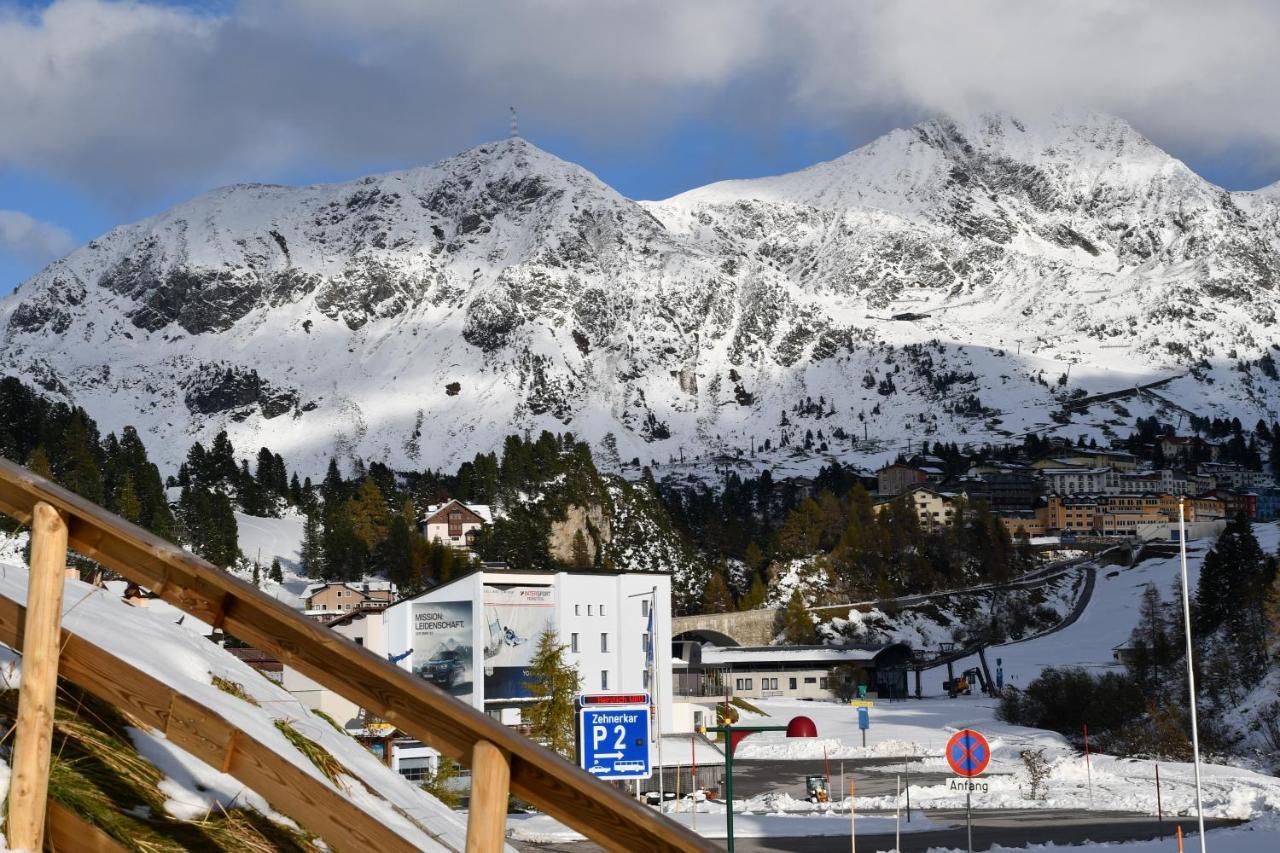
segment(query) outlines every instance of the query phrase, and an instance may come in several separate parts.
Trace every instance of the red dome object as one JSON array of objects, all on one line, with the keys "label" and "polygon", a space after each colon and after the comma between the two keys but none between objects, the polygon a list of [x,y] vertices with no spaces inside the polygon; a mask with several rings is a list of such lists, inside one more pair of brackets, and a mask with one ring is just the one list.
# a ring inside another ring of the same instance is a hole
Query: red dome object
[{"label": "red dome object", "polygon": [[786,734],[788,738],[800,737],[811,738],[817,737],[817,731],[815,723],[808,716],[798,716],[791,719],[787,725]]}]

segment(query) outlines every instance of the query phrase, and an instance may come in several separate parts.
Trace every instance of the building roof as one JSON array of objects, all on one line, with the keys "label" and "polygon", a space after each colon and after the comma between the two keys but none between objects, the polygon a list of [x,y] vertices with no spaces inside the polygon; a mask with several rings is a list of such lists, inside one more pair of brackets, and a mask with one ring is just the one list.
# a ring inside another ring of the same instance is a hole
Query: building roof
[{"label": "building roof", "polygon": [[311,583],[303,590],[302,598],[307,599],[324,590],[331,587],[343,587],[367,596],[371,592],[390,592],[393,596],[397,591],[394,583],[387,581],[348,582],[334,581],[321,581]]},{"label": "building roof", "polygon": [[[513,569],[504,563],[484,563],[481,567],[472,569],[451,579],[446,582],[422,591],[412,596],[402,598],[394,602],[393,607],[411,602],[428,594],[433,594],[452,585],[472,579],[478,573],[495,575],[494,581],[502,582],[501,575],[537,576],[549,579],[561,574],[567,574],[575,576],[606,576],[610,577],[627,576],[672,576],[671,572],[641,570],[575,570],[571,569],[555,570]],[[483,584],[491,581],[486,578],[481,578]]]},{"label": "building roof", "polygon": [[452,499],[441,503],[428,506],[421,520],[424,523],[433,516],[452,504],[456,504],[472,512],[481,518],[484,523],[489,524],[493,522],[494,515],[490,505],[468,504],[456,499]]},{"label": "building roof", "polygon": [[702,665],[721,664],[786,664],[799,665],[813,663],[832,665],[848,662],[870,662],[887,649],[899,646],[906,648],[905,644],[891,644],[884,646],[848,646],[844,647],[828,646],[774,646],[752,647],[722,647],[703,645],[701,652]]}]

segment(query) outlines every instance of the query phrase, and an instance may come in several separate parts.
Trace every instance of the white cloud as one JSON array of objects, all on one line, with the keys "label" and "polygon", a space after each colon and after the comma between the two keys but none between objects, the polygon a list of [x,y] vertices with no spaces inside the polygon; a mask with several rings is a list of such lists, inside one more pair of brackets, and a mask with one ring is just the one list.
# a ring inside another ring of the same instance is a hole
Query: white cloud
[{"label": "white cloud", "polygon": [[71,251],[77,245],[71,234],[59,226],[37,220],[20,211],[0,209],[0,254],[8,254],[25,263],[43,263],[57,258]]},{"label": "white cloud", "polygon": [[506,105],[519,104],[525,130],[573,136],[599,147],[641,146],[690,117],[740,128],[745,144],[776,143],[789,124],[812,123],[843,129],[854,143],[905,119],[940,111],[1082,107],[1116,112],[1179,154],[1233,147],[1280,148],[1280,6],[1260,0],[1077,0],[1067,3],[1002,0],[830,3],[817,0],[708,0],[696,4],[585,0],[493,0],[481,4],[421,0],[257,0],[215,14],[134,2],[57,0],[43,10],[0,12],[0,114],[11,118],[0,131],[0,167],[38,171],[99,192],[138,199],[172,195],[220,181],[275,178],[382,163],[427,162],[504,131]]}]

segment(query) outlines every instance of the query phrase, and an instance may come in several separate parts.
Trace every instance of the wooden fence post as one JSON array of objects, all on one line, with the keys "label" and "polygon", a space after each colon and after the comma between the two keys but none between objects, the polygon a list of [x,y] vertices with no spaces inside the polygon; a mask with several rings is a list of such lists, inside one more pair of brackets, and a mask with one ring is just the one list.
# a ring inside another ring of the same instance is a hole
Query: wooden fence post
[{"label": "wooden fence post", "polygon": [[472,779],[466,849],[467,853],[495,853],[502,850],[505,836],[510,777],[510,758],[504,751],[489,741],[479,739],[473,749],[471,769]]},{"label": "wooden fence post", "polygon": [[22,654],[22,668],[8,808],[7,841],[12,848],[38,851],[42,849],[46,811],[58,669],[59,645],[68,535],[65,515],[46,502],[37,502],[34,507],[31,522],[31,563]]}]

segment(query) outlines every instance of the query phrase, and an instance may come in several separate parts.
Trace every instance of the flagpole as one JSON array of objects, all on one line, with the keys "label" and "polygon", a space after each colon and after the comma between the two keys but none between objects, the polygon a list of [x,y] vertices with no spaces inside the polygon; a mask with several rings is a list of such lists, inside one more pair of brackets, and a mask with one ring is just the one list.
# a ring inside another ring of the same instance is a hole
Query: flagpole
[{"label": "flagpole", "polygon": [[1190,716],[1192,733],[1194,768],[1200,846],[1202,853],[1206,852],[1206,845],[1201,788],[1200,757],[1198,743],[1197,700],[1195,684],[1189,594],[1186,542],[1184,498],[1179,498],[1179,533],[1181,564],[1181,580],[1184,615]]},{"label": "flagpole", "polygon": [[657,663],[658,652],[657,636],[660,620],[656,613],[657,586],[653,585],[651,593],[650,620],[652,627],[649,639],[650,646],[649,655],[650,676],[655,704],[655,720],[659,774],[660,813],[665,810],[664,768],[662,749],[662,729],[661,696]]}]

